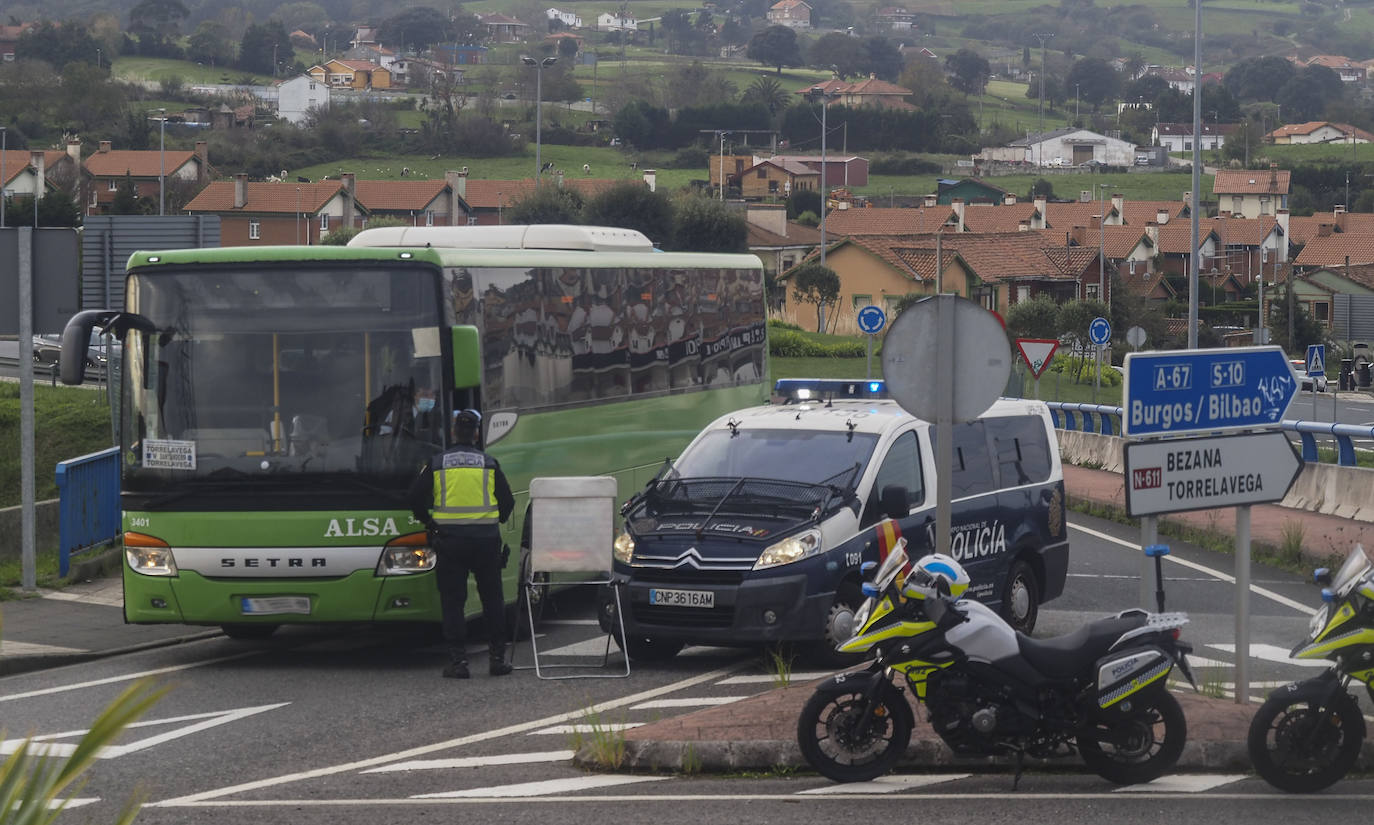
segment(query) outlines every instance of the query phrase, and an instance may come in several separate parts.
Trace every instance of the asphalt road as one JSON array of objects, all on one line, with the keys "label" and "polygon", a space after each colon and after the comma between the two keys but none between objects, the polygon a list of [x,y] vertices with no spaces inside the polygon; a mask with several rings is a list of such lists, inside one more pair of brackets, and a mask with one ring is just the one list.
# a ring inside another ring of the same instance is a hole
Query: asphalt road
[{"label": "asphalt road", "polygon": [[[585,773],[569,764],[571,752],[583,741],[615,742],[614,731],[773,688],[765,657],[757,651],[691,647],[666,666],[635,666],[631,678],[538,681],[529,670],[493,680],[478,666],[470,682],[440,679],[442,648],[421,631],[288,629],[265,643],[215,639],[0,680],[0,718],[12,737],[31,733],[57,745],[74,742],[100,708],[138,678],[151,677],[171,690],[93,769],[72,819],[110,822],[121,804],[136,792],[147,802],[140,823],[281,822],[341,825],[477,816],[505,822],[594,821],[829,823],[854,811],[835,802],[861,803],[863,813],[1001,821],[1012,815],[1031,821],[1100,822],[1105,804],[1114,822],[1161,822],[1173,815],[1225,823],[1365,816],[1374,795],[1374,779],[1348,779],[1325,794],[1294,801],[1252,776],[1185,776],[1162,788],[1117,790],[1094,777],[1074,774],[1029,774],[1013,796],[1006,772],[893,776],[859,796],[837,793],[828,781],[807,773],[725,776],[606,775]],[[1137,602],[1139,558],[1130,529],[1074,514],[1070,579],[1064,597],[1042,609],[1037,637],[1062,632]],[[1167,608],[1191,613],[1184,637],[1194,642],[1200,678],[1223,688],[1230,680],[1234,633],[1232,557],[1178,545],[1167,565]],[[1302,635],[1318,594],[1297,575],[1255,567],[1253,577],[1251,680],[1278,683],[1310,674],[1281,655]],[[588,653],[603,651],[588,600],[564,593],[544,629],[540,650]],[[530,664],[527,642],[518,648],[517,664]]]}]

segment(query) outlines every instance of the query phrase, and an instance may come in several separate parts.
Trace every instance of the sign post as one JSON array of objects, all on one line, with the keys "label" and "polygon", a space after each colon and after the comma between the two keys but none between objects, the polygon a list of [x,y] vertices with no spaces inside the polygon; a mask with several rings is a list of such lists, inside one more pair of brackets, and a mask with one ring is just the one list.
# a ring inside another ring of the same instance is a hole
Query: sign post
[{"label": "sign post", "polygon": [[1088,330],[1090,341],[1095,345],[1096,355],[1096,361],[1094,387],[1094,403],[1098,401],[1097,396],[1100,385],[1100,380],[1102,361],[1102,348],[1110,341],[1112,333],[1110,323],[1104,317],[1097,317],[1091,322]]},{"label": "sign post", "polygon": [[1058,339],[1041,339],[1017,338],[1016,343],[1018,351],[1030,370],[1035,381],[1035,398],[1039,400],[1039,378],[1051,362],[1059,343]]},{"label": "sign post", "polygon": [[[1125,361],[1122,432],[1128,438],[1202,435],[1206,437],[1168,438],[1125,445],[1128,513],[1142,516],[1142,541],[1155,541],[1155,514],[1227,506],[1236,506],[1236,702],[1248,703],[1250,544],[1250,506],[1283,498],[1302,467],[1285,435],[1277,429],[1299,387],[1298,377],[1279,346],[1254,347],[1127,354]],[[1145,558],[1140,584],[1142,604],[1149,605],[1149,565]],[[1242,435],[1216,436],[1211,434],[1229,430],[1260,430]]]},{"label": "sign post", "polygon": [[1313,379],[1312,388],[1313,418],[1317,418],[1317,406],[1316,379],[1320,377],[1326,377],[1324,366],[1325,360],[1325,349],[1324,344],[1313,344],[1308,346],[1305,361],[1305,368],[1308,376]]},{"label": "sign post", "polygon": [[872,380],[872,365],[873,339],[884,327],[886,323],[886,316],[882,309],[874,305],[869,305],[860,309],[855,317],[861,330],[868,335],[867,344],[867,379]]}]

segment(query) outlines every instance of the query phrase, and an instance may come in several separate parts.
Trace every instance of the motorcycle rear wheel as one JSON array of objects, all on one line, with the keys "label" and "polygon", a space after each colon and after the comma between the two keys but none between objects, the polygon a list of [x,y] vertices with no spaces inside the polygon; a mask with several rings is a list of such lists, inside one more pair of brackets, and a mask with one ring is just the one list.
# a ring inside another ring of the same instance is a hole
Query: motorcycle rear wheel
[{"label": "motorcycle rear wheel", "polygon": [[1171,694],[1161,690],[1151,696],[1131,699],[1131,712],[1107,709],[1108,721],[1095,726],[1096,737],[1092,731],[1077,736],[1079,755],[1090,769],[1108,781],[1121,785],[1143,784],[1160,777],[1174,766],[1181,755],[1187,735],[1186,719],[1177,701]]},{"label": "motorcycle rear wheel", "polygon": [[804,706],[798,721],[798,741],[801,752],[811,767],[827,778],[840,783],[869,781],[889,772],[905,753],[914,725],[914,718],[904,695],[888,682],[880,686],[872,717],[864,734],[854,735],[867,701],[860,691],[838,694],[815,692]]},{"label": "motorcycle rear wheel", "polygon": [[1358,703],[1342,689],[1329,708],[1324,709],[1318,695],[1300,690],[1275,692],[1260,708],[1251,722],[1247,739],[1248,752],[1257,773],[1274,787],[1290,793],[1310,793],[1324,789],[1344,777],[1357,761],[1366,732]]}]

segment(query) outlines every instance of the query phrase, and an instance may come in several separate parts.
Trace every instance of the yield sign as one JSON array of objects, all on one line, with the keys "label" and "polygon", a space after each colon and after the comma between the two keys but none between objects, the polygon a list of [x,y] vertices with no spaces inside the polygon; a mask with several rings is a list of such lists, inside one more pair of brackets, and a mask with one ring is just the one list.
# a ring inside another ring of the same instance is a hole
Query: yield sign
[{"label": "yield sign", "polygon": [[1058,339],[1039,339],[1017,338],[1016,343],[1017,347],[1031,371],[1034,378],[1038,379],[1049,364],[1059,344]]}]

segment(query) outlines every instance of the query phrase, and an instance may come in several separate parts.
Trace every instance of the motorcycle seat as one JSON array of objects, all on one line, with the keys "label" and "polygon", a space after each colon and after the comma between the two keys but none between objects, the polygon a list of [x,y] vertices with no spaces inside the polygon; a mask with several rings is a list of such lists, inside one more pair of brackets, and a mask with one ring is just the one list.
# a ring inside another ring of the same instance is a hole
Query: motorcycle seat
[{"label": "motorcycle seat", "polygon": [[1111,646],[1121,635],[1146,623],[1146,615],[1142,611],[1124,615],[1095,620],[1067,634],[1041,640],[1034,639],[1019,632],[1016,635],[1021,656],[1039,673],[1054,679],[1070,678],[1086,670],[1107,652]]}]

